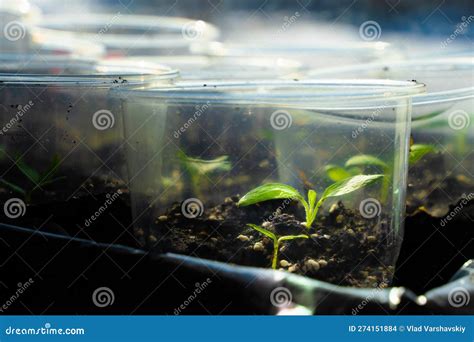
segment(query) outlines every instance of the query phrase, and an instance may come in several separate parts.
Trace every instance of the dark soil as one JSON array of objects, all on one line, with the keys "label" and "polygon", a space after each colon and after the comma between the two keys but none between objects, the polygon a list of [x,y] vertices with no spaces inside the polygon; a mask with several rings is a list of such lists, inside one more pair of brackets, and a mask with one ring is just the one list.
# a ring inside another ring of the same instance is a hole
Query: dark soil
[{"label": "dark soil", "polygon": [[431,216],[440,218],[447,214],[451,206],[467,195],[474,192],[474,180],[463,175],[449,172],[438,172],[444,168],[444,156],[440,153],[427,155],[415,165],[410,168],[408,178],[407,201],[407,213],[412,214],[419,210],[425,211]]},{"label": "dark soil", "polygon": [[[138,243],[130,228],[132,220],[128,195],[128,191],[121,182],[115,179],[106,177],[102,179],[88,179],[70,198],[64,199],[64,193],[68,194],[74,191],[67,188],[67,184],[54,184],[55,190],[51,189],[35,193],[31,202],[26,204],[26,209],[23,216],[11,219],[5,216],[4,210],[0,210],[0,218],[1,222],[22,227],[32,228],[41,231],[49,232],[106,243],[122,244],[138,248]],[[6,188],[0,188],[0,202],[2,203],[11,198],[24,198]],[[110,199],[112,194],[118,193],[119,190],[120,194],[111,201],[95,220],[89,219]]]},{"label": "dark soil", "polygon": [[[327,214],[320,213],[318,221],[309,232],[298,219],[302,214],[302,209],[294,203],[285,204],[280,201],[271,201],[247,207],[237,207],[238,196],[226,198],[225,203],[205,210],[201,216],[189,219],[183,216],[180,203],[176,204],[156,220],[149,241],[154,252],[170,252],[243,265],[269,268],[271,264],[273,244],[271,240],[246,225],[247,223],[264,224],[267,230],[271,230],[279,236],[287,235],[308,234],[310,239],[300,239],[283,242],[280,248],[279,259],[280,269],[336,284],[359,287],[387,286],[393,274],[393,269],[390,260],[385,260],[386,252],[390,247],[384,234],[389,230],[383,219],[378,224],[376,219],[372,220],[364,219],[357,213],[344,207],[341,202],[333,205]],[[271,217],[271,221],[264,223],[265,219]],[[276,209],[283,208],[284,214]],[[145,234],[139,230],[138,235]]]}]

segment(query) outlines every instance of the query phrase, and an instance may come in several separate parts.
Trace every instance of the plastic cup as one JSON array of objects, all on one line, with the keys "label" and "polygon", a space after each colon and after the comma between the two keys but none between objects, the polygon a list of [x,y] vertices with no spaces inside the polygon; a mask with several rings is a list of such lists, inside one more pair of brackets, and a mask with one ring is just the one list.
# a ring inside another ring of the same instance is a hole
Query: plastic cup
[{"label": "plastic cup", "polygon": [[208,41],[216,38],[219,33],[218,29],[212,25],[203,21],[177,17],[168,17],[137,15],[126,15],[119,12],[112,14],[89,14],[81,16],[73,15],[56,15],[44,16],[38,24],[39,28],[54,30],[62,34],[67,33],[86,40],[102,44],[107,48],[107,53],[111,56],[152,55],[163,55],[189,53],[189,48],[192,43]]},{"label": "plastic cup", "polygon": [[[125,137],[131,144],[127,152],[133,215],[137,234],[146,238],[149,247],[155,251],[181,253],[233,263],[265,267],[270,265],[269,254],[270,242],[245,224],[274,225],[288,234],[307,234],[311,238],[289,243],[280,257],[295,266],[295,272],[346,285],[368,286],[367,281],[385,283],[390,281],[400,246],[405,199],[406,169],[412,96],[423,91],[425,86],[411,82],[379,81],[311,81],[209,82],[182,82],[172,86],[139,90],[121,89],[114,93],[123,98]],[[309,229],[301,225],[305,218],[304,209],[294,201],[274,201],[246,207],[237,207],[235,202],[250,190],[265,183],[279,182],[292,186],[305,196],[309,189],[315,189],[320,196],[333,181],[327,177],[326,166],[343,165],[346,160],[363,153],[373,155],[386,163],[387,167],[381,171],[378,165],[369,165],[359,172],[368,175],[385,173],[381,181],[343,196],[324,200],[314,225]],[[374,118],[371,125],[361,128],[375,111],[383,114]],[[359,140],[351,137],[358,129],[362,130]],[[330,267],[319,273],[316,267]]]},{"label": "plastic cup", "polygon": [[335,43],[325,42],[320,42],[302,45],[300,44],[279,44],[267,41],[266,42],[250,43],[234,43],[210,42],[207,44],[192,44],[192,51],[197,54],[202,54],[210,56],[246,57],[250,56],[261,57],[285,58],[299,61],[305,65],[316,69],[320,69],[333,66],[351,65],[361,63],[367,63],[379,60],[396,59],[403,58],[390,43],[382,42],[339,42]]},{"label": "plastic cup", "polygon": [[147,67],[108,62],[97,63],[91,60],[66,59],[58,57],[31,56],[28,60],[16,61],[12,58],[0,60],[0,121],[2,127],[0,133],[0,151],[2,198],[6,199],[15,196],[27,203],[40,203],[62,201],[88,194],[100,193],[126,188],[125,161],[122,147],[123,141],[123,126],[117,102],[107,97],[111,89],[127,85],[144,87],[169,82],[177,76],[177,72],[166,67],[152,66]]},{"label": "plastic cup", "polygon": [[[310,77],[366,78],[414,79],[427,85],[427,93],[418,95],[413,98],[412,150],[413,158],[410,166],[408,196],[408,211],[412,212],[421,208],[436,217],[441,217],[450,212],[450,205],[455,206],[459,201],[472,200],[474,195],[474,153],[472,148],[474,141],[474,58],[454,57],[437,59],[422,59],[400,62],[367,64],[310,73]],[[426,151],[424,155],[415,156],[418,151]]]}]

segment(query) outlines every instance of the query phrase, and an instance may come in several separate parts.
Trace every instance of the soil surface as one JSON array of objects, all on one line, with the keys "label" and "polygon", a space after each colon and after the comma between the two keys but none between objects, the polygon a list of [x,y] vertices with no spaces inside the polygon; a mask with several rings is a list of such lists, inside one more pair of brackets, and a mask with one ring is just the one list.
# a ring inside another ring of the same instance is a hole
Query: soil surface
[{"label": "soil surface", "polygon": [[407,202],[407,213],[412,214],[419,210],[425,211],[431,216],[440,218],[446,215],[450,211],[450,207],[455,204],[461,199],[474,192],[474,180],[462,174],[447,172],[439,172],[440,168],[444,161],[444,156],[440,153],[434,153],[426,156],[415,165],[410,168],[408,175]]},{"label": "soil surface", "polygon": [[[282,201],[270,201],[246,207],[237,207],[238,196],[225,198],[225,203],[205,210],[200,217],[190,218],[183,216],[180,203],[176,204],[156,220],[149,241],[154,252],[172,252],[236,264],[269,268],[272,261],[273,241],[245,224],[252,223],[263,226],[268,230],[273,231],[277,236],[307,234],[310,238],[287,241],[281,244],[278,261],[278,268],[335,284],[359,287],[387,286],[393,274],[393,268],[389,259],[385,261],[386,251],[390,248],[383,233],[389,229],[383,219],[377,223],[377,219],[368,220],[351,210],[346,209],[341,202],[333,204],[326,215],[321,212],[311,231],[302,225],[299,219],[303,213],[301,208],[294,203],[286,203]],[[143,235],[144,231],[138,230],[137,235]]]},{"label": "soil surface", "polygon": [[[98,178],[89,179],[69,198],[62,200],[57,199],[67,197],[63,194],[71,194],[75,191],[68,188],[67,181],[63,184],[57,184],[53,187],[47,188],[43,191],[35,193],[31,202],[27,202],[24,215],[14,218],[5,217],[4,209],[0,211],[1,222],[17,226],[31,228],[43,231],[101,242],[108,243],[122,244],[138,248],[139,244],[133,234],[132,228],[128,231],[132,221],[128,191],[121,182],[115,179],[106,177]],[[5,203],[8,199],[17,198],[24,200],[20,195],[4,187],[0,187],[0,202]],[[101,207],[105,210],[97,214]],[[94,215],[95,219],[90,218]]]}]

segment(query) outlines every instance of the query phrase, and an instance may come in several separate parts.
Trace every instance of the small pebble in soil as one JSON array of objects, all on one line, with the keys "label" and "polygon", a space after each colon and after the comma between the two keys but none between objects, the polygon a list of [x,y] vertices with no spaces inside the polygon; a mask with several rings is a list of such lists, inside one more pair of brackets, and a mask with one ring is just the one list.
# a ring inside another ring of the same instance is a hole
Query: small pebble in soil
[{"label": "small pebble in soil", "polygon": [[344,219],[344,216],[342,215],[338,215],[336,218],[336,223],[339,224],[343,223]]},{"label": "small pebble in soil", "polygon": [[244,235],[241,235],[237,236],[237,239],[243,242],[249,241],[250,240],[248,236]]},{"label": "small pebble in soil", "polygon": [[285,251],[287,248],[285,245],[283,246],[278,250],[281,252],[285,252]]},{"label": "small pebble in soil", "polygon": [[339,207],[337,203],[333,203],[335,204],[332,204],[329,210],[330,215],[331,214],[335,213],[338,209]]},{"label": "small pebble in soil", "polygon": [[368,236],[367,239],[368,242],[374,242],[378,239],[376,237],[371,235],[372,236]]},{"label": "small pebble in soil", "polygon": [[224,201],[227,205],[228,204],[234,203],[233,199],[230,197],[226,197]]},{"label": "small pebble in soil", "polygon": [[281,260],[280,262],[280,266],[284,268],[288,267],[290,264],[287,260]]},{"label": "small pebble in soil", "polygon": [[255,251],[264,251],[264,247],[262,243],[260,242],[258,242],[254,244],[253,249]]},{"label": "small pebble in soil", "polygon": [[150,235],[148,239],[149,239],[150,242],[154,243],[158,241],[156,237],[154,235]]},{"label": "small pebble in soil", "polygon": [[165,221],[169,220],[168,219],[168,216],[164,215],[162,215],[158,217],[158,220],[162,222]]},{"label": "small pebble in soil", "polygon": [[328,239],[332,238],[331,237],[330,235],[325,234],[324,233],[323,238]]},{"label": "small pebble in soil", "polygon": [[315,272],[319,270],[320,268],[320,266],[318,262],[313,259],[310,259],[306,260],[304,265],[306,270],[306,271],[311,272]]},{"label": "small pebble in soil", "polygon": [[218,219],[214,214],[210,214],[208,218],[210,220],[218,220]]},{"label": "small pebble in soil", "polygon": [[350,228],[346,230],[349,235],[354,236],[355,235],[355,231],[354,233],[353,229]]},{"label": "small pebble in soil", "polygon": [[320,236],[316,233],[314,233],[309,236],[314,239],[318,239]]},{"label": "small pebble in soil", "polygon": [[218,239],[214,237],[213,237],[209,239],[211,240],[210,241],[214,242],[212,243],[217,243],[218,241]]},{"label": "small pebble in soil", "polygon": [[299,268],[297,264],[295,264],[291,266],[288,269],[288,271],[292,273],[297,272]]},{"label": "small pebble in soil", "polygon": [[326,260],[322,259],[318,260],[318,263],[320,267],[326,267],[328,263]]},{"label": "small pebble in soil", "polygon": [[262,223],[262,227],[266,229],[270,227],[271,227],[272,224],[268,221],[266,221]]}]

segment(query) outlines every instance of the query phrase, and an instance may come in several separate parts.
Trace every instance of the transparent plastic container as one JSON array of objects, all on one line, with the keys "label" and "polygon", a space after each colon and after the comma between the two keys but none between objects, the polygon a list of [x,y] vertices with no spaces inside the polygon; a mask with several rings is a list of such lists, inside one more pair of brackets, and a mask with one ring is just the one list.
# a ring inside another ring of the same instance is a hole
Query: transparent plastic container
[{"label": "transparent plastic container", "polygon": [[123,149],[123,128],[118,102],[111,99],[108,95],[111,89],[127,85],[136,86],[149,86],[171,81],[179,73],[166,67],[150,66],[146,68],[110,62],[96,63],[91,60],[67,59],[57,57],[33,56],[20,62],[12,58],[0,60],[0,120],[1,124],[0,139],[0,163],[2,172],[0,176],[0,195],[3,202],[11,198],[20,198],[25,204],[59,203],[86,195],[126,190],[127,179]]},{"label": "transparent plastic container", "polygon": [[39,28],[54,30],[62,34],[67,33],[72,34],[79,38],[102,44],[106,47],[108,54],[112,56],[155,55],[184,54],[189,53],[190,44],[212,40],[217,38],[219,34],[218,29],[212,25],[203,21],[177,17],[168,17],[137,15],[127,15],[119,12],[114,14],[58,15],[52,15],[44,16],[38,24]]},{"label": "transparent plastic container", "polygon": [[279,44],[270,40],[263,42],[249,42],[245,43],[219,42],[213,42],[197,44],[193,44],[191,48],[193,53],[211,56],[246,57],[248,56],[265,57],[284,58],[296,60],[304,64],[316,69],[324,68],[334,66],[351,65],[361,63],[367,63],[382,60],[395,60],[403,58],[401,54],[391,44],[384,42],[367,42],[353,41],[332,43],[327,41],[313,42],[305,45],[288,43],[289,44]]},{"label": "transparent plastic container", "polygon": [[427,85],[427,93],[418,95],[413,98],[412,149],[413,158],[410,166],[407,202],[409,213],[421,208],[436,217],[444,216],[461,200],[473,200],[474,186],[474,121],[474,57],[453,57],[452,58],[424,59],[393,63],[378,63],[311,72],[309,77],[366,78],[414,79]]},{"label": "transparent plastic container", "polygon": [[180,71],[180,79],[185,80],[218,80],[233,79],[238,80],[273,79],[290,79],[299,78],[306,74],[307,68],[301,63],[295,60],[281,58],[261,57],[246,57],[248,58],[217,56],[213,57],[193,55],[185,55],[175,56],[138,56],[125,58],[124,60],[132,61],[142,63],[156,63],[170,66]]},{"label": "transparent plastic container", "polygon": [[[411,106],[411,96],[424,91],[424,86],[413,82],[369,81],[358,82],[334,81],[261,81],[257,82],[211,82],[204,85],[200,82],[182,82],[172,86],[139,90],[121,89],[113,93],[123,98],[124,121],[127,140],[131,142],[127,151],[127,161],[136,234],[144,238],[153,252],[174,252],[239,264],[266,267],[272,265],[273,241],[249,227],[248,223],[260,225],[280,236],[302,234],[308,236],[282,243],[279,248],[278,265],[289,271],[344,285],[360,286],[385,285],[391,280],[400,245],[405,198],[406,167]],[[361,166],[356,179],[375,178],[375,182],[340,197],[327,197],[310,229],[302,224],[306,217],[303,205],[289,199],[271,200],[252,205],[238,206],[237,202],[250,190],[267,183],[283,183],[296,189],[305,196],[309,189],[316,189],[321,200],[324,189],[335,182],[328,177],[327,166],[342,165],[350,158],[363,153],[378,157],[389,166],[382,171],[378,164]],[[352,136],[372,115],[374,111],[382,113],[355,140]]]}]

